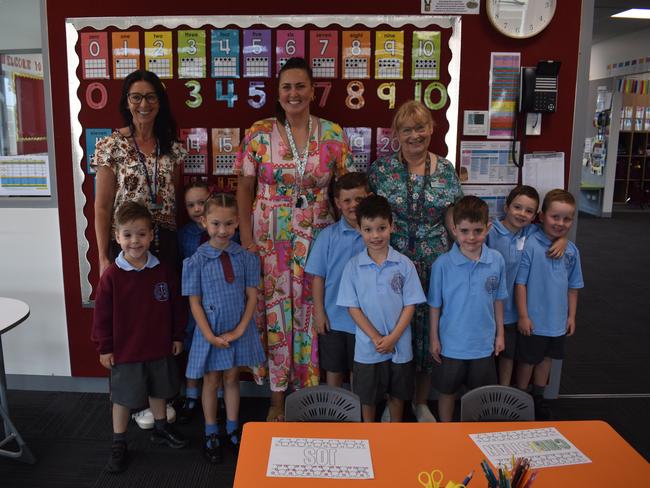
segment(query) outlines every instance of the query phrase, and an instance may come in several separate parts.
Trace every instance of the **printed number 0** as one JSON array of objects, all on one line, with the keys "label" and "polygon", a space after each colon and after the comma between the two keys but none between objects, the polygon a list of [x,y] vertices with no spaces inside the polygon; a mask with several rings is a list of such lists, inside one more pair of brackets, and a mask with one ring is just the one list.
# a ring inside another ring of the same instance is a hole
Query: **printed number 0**
[{"label": "printed number 0", "polygon": [[348,95],[345,101],[347,107],[351,109],[356,110],[363,108],[365,104],[365,101],[363,97],[363,94],[365,90],[364,86],[362,82],[357,80],[353,80],[347,84],[347,91]]},{"label": "printed number 0", "polygon": [[190,90],[189,94],[190,100],[186,100],[185,103],[189,108],[198,108],[202,103],[202,97],[200,94],[201,86],[199,82],[195,80],[190,80],[185,83],[185,87],[186,87]]}]

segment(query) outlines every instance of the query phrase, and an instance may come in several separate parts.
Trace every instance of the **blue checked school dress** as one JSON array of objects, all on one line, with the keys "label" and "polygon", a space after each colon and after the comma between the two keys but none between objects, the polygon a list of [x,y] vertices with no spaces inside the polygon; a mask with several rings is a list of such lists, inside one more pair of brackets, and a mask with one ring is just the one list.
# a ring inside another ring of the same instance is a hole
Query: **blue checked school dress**
[{"label": "blue checked school dress", "polygon": [[[260,266],[258,257],[242,248],[237,243],[231,242],[226,250],[231,260],[234,273],[234,282],[227,283],[219,256],[223,253],[206,242],[200,246],[193,256],[184,260],[182,279],[182,292],[184,296],[200,296],[202,305],[212,330],[216,336],[235,329],[244,312],[246,304],[246,287],[257,288],[260,282]],[[243,335],[231,344],[229,348],[218,348],[211,345],[205,338],[199,327],[194,330],[186,374],[186,378],[199,379],[208,371],[223,371],[234,367],[245,366],[253,367],[265,361],[264,353],[253,318]]]}]

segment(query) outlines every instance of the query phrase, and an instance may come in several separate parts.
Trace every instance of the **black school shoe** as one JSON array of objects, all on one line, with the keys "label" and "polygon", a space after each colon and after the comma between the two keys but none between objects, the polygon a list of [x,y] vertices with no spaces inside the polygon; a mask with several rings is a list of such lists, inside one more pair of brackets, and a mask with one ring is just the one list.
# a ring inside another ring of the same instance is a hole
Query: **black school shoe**
[{"label": "black school shoe", "polygon": [[111,455],[108,463],[106,467],[106,470],[111,473],[117,473],[121,472],[125,470],[127,466],[128,456],[128,452],[126,443],[121,441],[117,441],[112,443],[111,450]]},{"label": "black school shoe", "polygon": [[182,448],[187,446],[189,442],[186,438],[179,433],[169,424],[165,424],[165,426],[161,429],[154,428],[151,435],[150,440],[155,444],[165,444],[172,448]]},{"label": "black school shoe", "polygon": [[181,424],[185,424],[190,423],[195,414],[198,409],[199,403],[199,399],[192,399],[185,397],[182,402],[177,409],[178,414],[177,417],[177,421]]},{"label": "black school shoe", "polygon": [[240,426],[232,432],[226,435],[227,440],[234,450],[235,454],[238,455],[240,445],[242,432]]},{"label": "black school shoe", "polygon": [[217,464],[223,462],[223,449],[217,434],[212,434],[208,436],[205,436],[205,440],[203,446],[203,455],[206,459],[206,460],[212,464]]},{"label": "black school shoe", "polygon": [[535,420],[540,421],[545,421],[552,420],[552,415],[551,410],[549,406],[549,402],[541,395],[535,395],[534,398]]}]

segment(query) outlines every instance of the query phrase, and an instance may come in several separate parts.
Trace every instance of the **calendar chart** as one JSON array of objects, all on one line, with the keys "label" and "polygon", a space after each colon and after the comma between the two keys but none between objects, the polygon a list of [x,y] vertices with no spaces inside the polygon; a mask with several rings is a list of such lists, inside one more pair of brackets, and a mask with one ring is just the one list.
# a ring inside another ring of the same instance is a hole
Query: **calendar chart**
[{"label": "calendar chart", "polygon": [[269,78],[271,66],[271,31],[267,29],[259,30],[254,30],[248,29],[244,31],[244,77],[251,78]]},{"label": "calendar chart", "polygon": [[99,32],[95,33],[81,33],[81,53],[83,70],[82,71],[84,79],[109,79],[108,62],[109,53],[108,48],[108,34],[105,32]]},{"label": "calendar chart", "polygon": [[335,78],[337,75],[338,47],[338,39],[336,31],[310,31],[310,63],[314,78]]},{"label": "calendar chart", "polygon": [[140,52],[138,32],[113,32],[112,35],[113,74],[115,79],[125,79],[130,73],[139,69]]},{"label": "calendar chart", "polygon": [[179,79],[185,79],[189,78],[193,79],[206,77],[206,35],[204,30],[180,30],[178,33]]},{"label": "calendar chart", "polygon": [[211,60],[212,78],[239,78],[240,74],[239,56],[240,50],[239,31],[231,29],[213,29],[211,32],[211,48],[212,56]]},{"label": "calendar chart", "polygon": [[153,72],[161,79],[173,79],[173,74],[172,31],[161,31],[151,32],[145,32],[145,59],[146,69]]},{"label": "calendar chart", "polygon": [[343,79],[365,79],[370,78],[371,31],[344,31],[342,34],[343,72]]}]

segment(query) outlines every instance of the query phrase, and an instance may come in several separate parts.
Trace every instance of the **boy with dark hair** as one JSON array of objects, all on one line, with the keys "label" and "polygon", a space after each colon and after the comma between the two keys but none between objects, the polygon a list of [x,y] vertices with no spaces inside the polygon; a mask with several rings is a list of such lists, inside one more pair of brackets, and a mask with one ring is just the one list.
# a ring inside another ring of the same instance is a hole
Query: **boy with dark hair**
[{"label": "boy with dark hair", "polygon": [[369,193],[366,173],[350,172],[337,179],[334,186],[334,202],[341,215],[341,219],[320,232],[310,251],[305,271],[313,275],[312,290],[314,309],[314,321],[318,333],[320,365],[326,372],[327,385],[341,387],[348,372],[352,381],[355,341],[355,323],[350,316],[347,309],[336,304],[343,269],[349,260],[364,249],[364,243],[359,231],[356,215],[356,207]]},{"label": "boy with dark hair", "polygon": [[153,413],[155,426],[151,436],[151,442],[177,448],[186,447],[187,441],[166,422],[166,400],[176,395],[180,386],[176,362],[172,356],[181,354],[186,318],[174,273],[148,251],[153,238],[152,218],[146,207],[136,202],[125,202],[115,214],[116,239],[122,250],[114,262],[101,276],[97,291],[91,338],[97,345],[100,363],[111,372],[111,391],[113,430],[113,442],[107,470],[118,473],[126,468],[127,456],[126,433],[131,409],[139,408],[148,402]]},{"label": "boy with dark hair", "polygon": [[576,209],[575,199],[570,193],[562,189],[548,191],[544,199],[540,216],[542,231],[536,233],[526,241],[515,283],[515,294],[518,313],[517,370],[517,387],[523,390],[527,389],[532,374],[536,416],[539,420],[549,420],[550,413],[543,399],[544,390],[549,378],[552,359],[563,359],[565,336],[571,336],[575,331],[575,322],[578,297],[578,290],[584,286],[578,249],[572,242],[568,241],[564,256],[559,259],[552,259],[547,254],[549,247],[557,240],[566,237],[572,225]]},{"label": "boy with dark hair", "polygon": [[356,210],[356,216],[366,248],[348,262],[343,272],[336,305],[346,307],[357,326],[354,360],[354,391],[361,397],[363,422],[374,422],[376,413],[376,404],[389,394],[388,404],[391,420],[398,423],[402,418],[404,401],[411,401],[414,390],[414,373],[410,323],[416,304],[426,301],[414,264],[407,257],[394,250],[389,244],[392,227],[392,211],[389,203],[384,197],[371,195],[360,202]]},{"label": "boy with dark hair", "polygon": [[507,298],[504,261],[501,255],[484,244],[489,229],[487,204],[476,196],[465,196],[453,206],[453,231],[456,241],[450,251],[437,258],[432,268],[428,297],[431,325],[430,350],[434,360],[440,364],[438,369],[439,417],[442,422],[452,421],[456,395],[463,383],[470,389],[498,382],[493,355],[498,355],[504,347],[503,301]]}]

